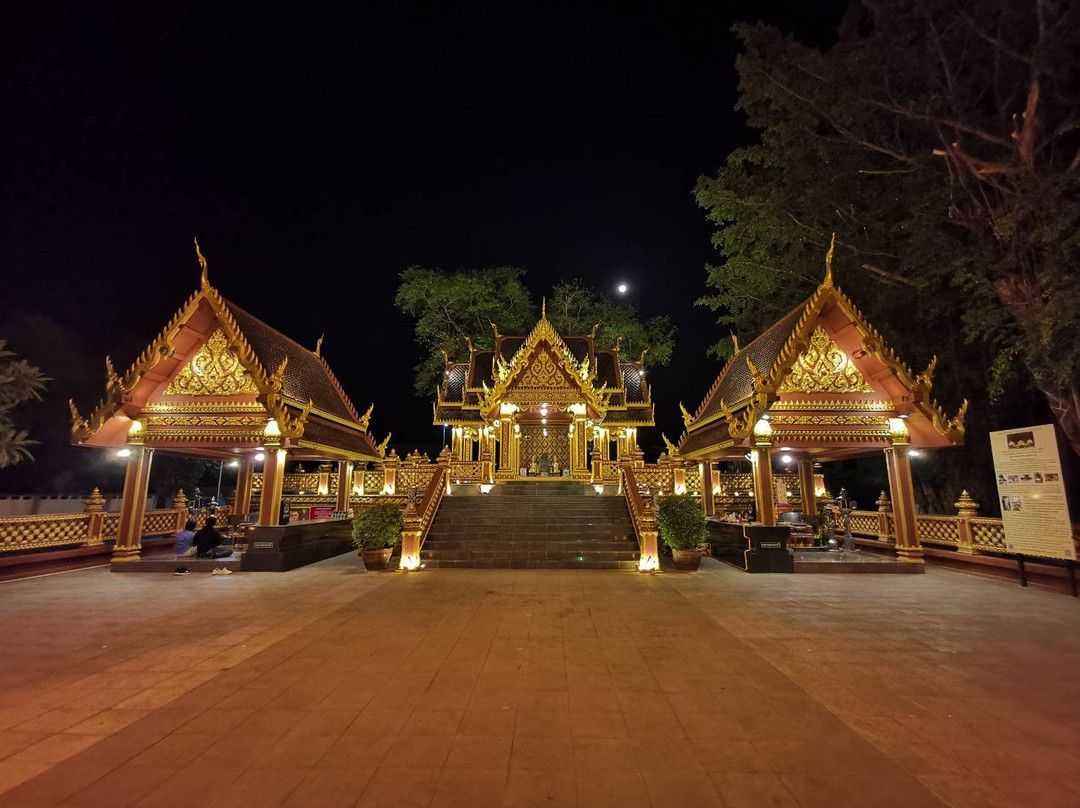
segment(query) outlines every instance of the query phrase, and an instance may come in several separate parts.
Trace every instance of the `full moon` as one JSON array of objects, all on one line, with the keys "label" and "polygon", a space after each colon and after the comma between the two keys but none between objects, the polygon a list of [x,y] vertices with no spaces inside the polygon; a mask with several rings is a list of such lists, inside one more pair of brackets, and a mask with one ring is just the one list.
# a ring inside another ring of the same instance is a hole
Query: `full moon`
[{"label": "full moon", "polygon": [[623,283],[620,283],[617,288],[617,290],[620,294],[624,294],[627,292],[628,288],[627,284]]}]

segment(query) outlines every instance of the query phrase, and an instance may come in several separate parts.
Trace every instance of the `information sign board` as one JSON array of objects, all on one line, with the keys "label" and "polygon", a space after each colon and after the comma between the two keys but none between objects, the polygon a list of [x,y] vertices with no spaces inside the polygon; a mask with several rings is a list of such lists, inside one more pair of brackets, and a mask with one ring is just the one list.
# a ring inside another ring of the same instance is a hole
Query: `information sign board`
[{"label": "information sign board", "polygon": [[1077,560],[1054,425],[1029,427],[991,432],[990,437],[1007,550],[1020,555],[1048,558]]}]

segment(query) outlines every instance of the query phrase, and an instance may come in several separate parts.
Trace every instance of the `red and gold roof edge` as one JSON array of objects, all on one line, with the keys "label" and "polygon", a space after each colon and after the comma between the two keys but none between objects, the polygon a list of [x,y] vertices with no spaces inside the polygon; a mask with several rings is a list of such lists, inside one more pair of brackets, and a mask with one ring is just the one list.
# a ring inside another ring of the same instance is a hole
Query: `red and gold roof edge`
[{"label": "red and gold roof edge", "polygon": [[[201,302],[206,301],[225,335],[231,349],[260,392],[259,397],[266,410],[277,422],[283,438],[301,441],[306,421],[313,411],[321,418],[362,433],[374,447],[367,430],[373,406],[360,416],[326,361],[320,355],[316,356],[334,388],[355,420],[351,422],[333,414],[314,409],[312,401],[300,402],[282,394],[283,376],[289,360],[287,356],[273,372],[264,367],[233,315],[225,298],[209,282],[205,264],[200,254],[203,269],[200,286],[178,309],[165,326],[122,375],[115,373],[110,358],[106,359],[107,369],[106,394],[86,418],[80,414],[74,400],[69,400],[72,422],[72,442],[82,443],[95,434],[109,418],[121,412],[125,406],[124,398],[146,374],[173,353],[175,339],[180,330],[193,315]],[[297,344],[279,331],[267,325],[283,338]]]},{"label": "red and gold roof edge", "polygon": [[[898,380],[912,395],[912,405],[928,419],[938,433],[955,442],[962,442],[968,401],[964,399],[956,414],[951,418],[931,395],[932,378],[937,362],[936,355],[923,372],[916,373],[900,359],[881,334],[847,295],[834,284],[830,265],[824,280],[811,297],[793,311],[802,308],[802,313],[770,368],[764,373],[754,366],[747,352],[754,343],[769,333],[769,328],[730,358],[693,415],[683,409],[685,430],[680,440],[681,447],[689,435],[719,419],[725,420],[730,435],[737,439],[749,437],[758,418],[766,412],[778,396],[777,388],[800,354],[808,347],[810,333],[828,304],[832,303],[844,312],[862,335],[863,349],[892,371]],[[740,360],[745,361],[753,380],[753,393],[731,405],[720,399],[720,413],[706,418],[701,417],[731,368]]]}]

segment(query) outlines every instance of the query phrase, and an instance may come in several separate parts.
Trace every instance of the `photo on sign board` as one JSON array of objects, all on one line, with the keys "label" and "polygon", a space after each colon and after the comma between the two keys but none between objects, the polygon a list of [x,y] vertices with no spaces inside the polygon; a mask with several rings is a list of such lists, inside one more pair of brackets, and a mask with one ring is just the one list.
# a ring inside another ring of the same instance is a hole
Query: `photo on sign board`
[{"label": "photo on sign board", "polygon": [[1017,484],[1019,481],[1019,476],[1017,475],[1009,475],[1008,480],[1009,484]]},{"label": "photo on sign board", "polygon": [[1059,481],[1060,477],[1058,473],[1047,473],[1045,476],[1045,482],[1054,482]]},{"label": "photo on sign board", "polygon": [[1034,435],[1032,431],[1025,431],[1013,433],[1007,435],[1007,448],[1011,450],[1016,449],[1031,448],[1035,446]]},{"label": "photo on sign board", "polygon": [[1036,483],[1040,483],[1040,485],[1043,481],[1043,476],[1041,473],[1037,472],[1034,475],[1034,482]]},{"label": "photo on sign board", "polygon": [[998,484],[1001,485],[1005,485],[1006,483],[1006,479],[1005,475],[999,473],[998,478]]},{"label": "photo on sign board", "polygon": [[1001,506],[1003,511],[1007,511],[1011,510],[1010,496],[1001,496]]},{"label": "photo on sign board", "polygon": [[1022,508],[1022,498],[1016,494],[1011,497],[1011,509],[1014,511],[1020,511]]}]

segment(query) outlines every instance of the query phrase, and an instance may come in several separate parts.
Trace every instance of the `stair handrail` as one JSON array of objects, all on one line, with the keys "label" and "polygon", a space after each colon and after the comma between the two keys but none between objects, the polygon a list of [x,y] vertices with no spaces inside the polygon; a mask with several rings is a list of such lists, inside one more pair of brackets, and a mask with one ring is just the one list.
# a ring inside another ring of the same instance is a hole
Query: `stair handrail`
[{"label": "stair handrail", "polygon": [[637,482],[633,467],[628,464],[620,466],[623,493],[626,499],[639,547],[640,558],[638,567],[639,571],[659,571],[659,560],[657,532],[657,519],[653,500],[643,495]]},{"label": "stair handrail", "polygon": [[447,464],[439,463],[429,482],[424,494],[417,505],[410,500],[403,515],[401,566],[401,570],[414,570],[420,567],[420,551],[436,515],[439,506],[446,492],[449,470]]}]

